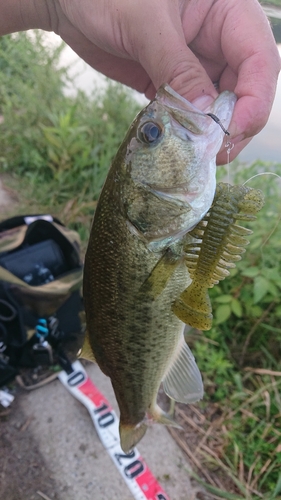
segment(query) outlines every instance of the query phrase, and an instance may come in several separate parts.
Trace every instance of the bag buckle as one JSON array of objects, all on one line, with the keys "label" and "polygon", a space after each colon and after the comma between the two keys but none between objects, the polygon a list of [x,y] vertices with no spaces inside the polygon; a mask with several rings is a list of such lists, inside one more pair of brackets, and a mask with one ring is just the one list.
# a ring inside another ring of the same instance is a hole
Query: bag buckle
[{"label": "bag buckle", "polygon": [[35,357],[36,355],[36,360],[38,364],[53,364],[54,359],[53,358],[53,351],[52,347],[46,339],[49,334],[49,330],[47,324],[47,320],[43,318],[40,318],[36,326],[36,337],[38,338],[38,342],[33,345],[33,350]]}]

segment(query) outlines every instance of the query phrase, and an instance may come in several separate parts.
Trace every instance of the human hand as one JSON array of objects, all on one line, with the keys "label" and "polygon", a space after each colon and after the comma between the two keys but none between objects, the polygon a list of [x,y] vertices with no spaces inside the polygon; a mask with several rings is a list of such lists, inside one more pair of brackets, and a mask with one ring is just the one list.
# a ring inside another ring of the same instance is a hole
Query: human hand
[{"label": "human hand", "polygon": [[[48,16],[41,15],[41,26],[32,26],[55,31],[91,66],[109,77],[128,85],[143,93],[149,98],[153,98],[156,90],[165,81],[176,91],[202,109],[216,97],[217,93],[212,82],[217,82],[219,92],[227,89],[235,92],[238,98],[230,126],[231,140],[235,145],[231,153],[231,159],[235,158],[251,137],[260,131],[267,121],[273,102],[280,65],[280,60],[274,39],[268,22],[257,0],[144,0],[140,1],[132,0],[45,0],[48,11]],[[223,147],[217,158],[218,163],[226,163],[226,154]]]}]

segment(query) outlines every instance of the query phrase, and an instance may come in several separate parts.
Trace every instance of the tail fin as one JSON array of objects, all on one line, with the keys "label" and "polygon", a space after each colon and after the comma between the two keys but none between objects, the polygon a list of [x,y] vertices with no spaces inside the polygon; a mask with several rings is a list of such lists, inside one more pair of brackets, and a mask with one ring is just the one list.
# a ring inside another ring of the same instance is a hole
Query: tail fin
[{"label": "tail fin", "polygon": [[136,444],[141,440],[145,433],[148,427],[154,422],[170,426],[176,427],[182,430],[182,427],[168,414],[161,410],[159,406],[156,406],[155,410],[153,411],[152,415],[146,416],[143,421],[139,423],[135,426],[131,425],[125,425],[120,421],[119,429],[120,437],[120,442],[122,450],[126,453],[129,453]]}]

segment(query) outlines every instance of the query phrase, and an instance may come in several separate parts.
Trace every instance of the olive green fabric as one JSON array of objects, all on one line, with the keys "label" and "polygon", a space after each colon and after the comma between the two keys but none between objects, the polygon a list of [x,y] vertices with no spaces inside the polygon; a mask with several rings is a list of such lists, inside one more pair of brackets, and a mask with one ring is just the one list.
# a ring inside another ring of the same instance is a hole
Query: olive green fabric
[{"label": "olive green fabric", "polygon": [[15,252],[28,238],[29,233],[39,231],[37,239],[46,231],[46,238],[42,237],[42,241],[50,237],[49,232],[60,245],[60,247],[64,247],[64,253],[68,263],[69,271],[61,276],[50,282],[39,286],[32,286],[16,276],[0,265],[0,282],[5,283],[19,302],[33,313],[39,316],[51,316],[65,302],[72,292],[81,288],[82,282],[82,264],[80,256],[80,239],[78,233],[54,222],[48,222],[44,220],[38,220],[29,225],[23,225],[1,232],[0,233],[0,255],[11,251]]}]

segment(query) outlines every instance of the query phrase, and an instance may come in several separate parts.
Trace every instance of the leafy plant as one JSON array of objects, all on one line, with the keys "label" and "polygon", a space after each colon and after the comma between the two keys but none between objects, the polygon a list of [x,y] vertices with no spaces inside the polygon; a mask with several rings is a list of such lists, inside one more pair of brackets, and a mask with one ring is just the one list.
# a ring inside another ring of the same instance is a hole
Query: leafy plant
[{"label": "leafy plant", "polygon": [[27,33],[22,33],[2,37],[0,41],[0,97],[0,113],[2,117],[0,121],[1,143],[0,172],[8,172],[16,178],[15,182],[20,184],[30,210],[38,211],[37,206],[52,207],[52,212],[63,213],[66,222],[72,224],[80,233],[84,240],[88,235],[88,230],[95,205],[108,170],[128,127],[139,108],[130,90],[110,81],[104,90],[95,90],[90,97],[80,91],[73,97],[68,97],[63,93],[67,77],[66,67],[58,70],[58,62],[63,44],[56,48],[46,45],[44,35],[34,32],[33,36]]},{"label": "leafy plant", "polygon": [[3,37],[0,41],[0,112],[2,116],[0,128],[1,134],[1,158],[2,166],[7,170],[12,166],[21,173],[30,168],[39,168],[44,165],[45,147],[43,137],[40,131],[40,124],[48,121],[47,113],[53,108],[65,105],[63,89],[66,78],[66,68],[58,69],[58,62],[63,45],[56,48],[48,47],[44,42],[43,35],[35,31],[32,38],[29,33],[20,33]]},{"label": "leafy plant", "polygon": [[[248,226],[254,231],[246,253],[228,278],[210,291],[214,317],[213,328],[208,332],[188,331],[187,340],[192,348],[203,376],[206,394],[203,402],[195,408],[197,421],[201,413],[200,426],[194,423],[199,437],[196,447],[190,458],[199,457],[200,472],[206,467],[207,487],[215,498],[276,500],[281,498],[281,360],[281,227],[279,223],[281,216],[281,183],[278,177],[257,176],[248,185],[261,188],[265,195],[266,204],[255,222]],[[56,49],[46,46],[43,36],[36,32],[33,39],[27,34],[21,33],[0,38],[0,119],[1,147],[0,170],[5,173],[9,172],[9,182],[20,192],[22,212],[40,212],[51,211],[65,222],[78,229],[85,243],[88,236],[90,222],[105,175],[131,121],[139,108],[128,89],[110,82],[104,91],[95,91],[90,98],[80,91],[72,98],[64,96],[64,84],[67,78],[66,69],[58,69],[58,59],[62,46]],[[266,170],[281,176],[281,165],[265,164],[257,161],[249,167],[237,163],[232,165],[233,178],[229,182],[239,184]],[[218,180],[228,179],[227,168],[219,168]]]},{"label": "leafy plant", "polygon": [[[255,176],[247,185],[263,189],[266,201],[265,206],[258,215],[257,220],[249,225],[253,232],[250,243],[242,259],[232,271],[230,276],[210,291],[214,317],[213,328],[208,332],[203,333],[191,331],[188,336],[193,344],[193,351],[204,377],[206,396],[202,408],[209,401],[219,405],[221,417],[220,422],[225,431],[220,436],[222,442],[220,455],[207,453],[205,448],[202,458],[203,462],[226,468],[232,478],[231,493],[243,493],[247,499],[265,498],[269,499],[280,498],[281,484],[280,472],[281,468],[281,395],[281,309],[280,305],[281,285],[281,204],[280,200],[281,182],[281,164],[267,165],[260,162],[256,162],[250,167],[236,165],[231,183],[242,183]],[[219,176],[222,180],[226,178],[227,169],[220,169]],[[266,177],[259,175],[266,169],[272,173]],[[209,450],[212,450],[212,442],[208,441]]]}]

